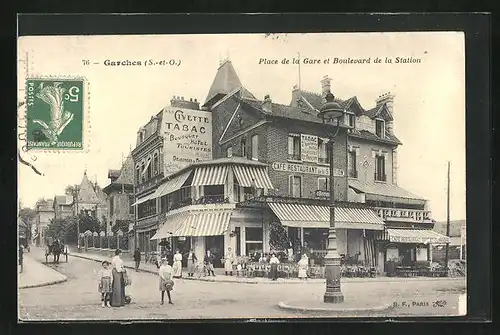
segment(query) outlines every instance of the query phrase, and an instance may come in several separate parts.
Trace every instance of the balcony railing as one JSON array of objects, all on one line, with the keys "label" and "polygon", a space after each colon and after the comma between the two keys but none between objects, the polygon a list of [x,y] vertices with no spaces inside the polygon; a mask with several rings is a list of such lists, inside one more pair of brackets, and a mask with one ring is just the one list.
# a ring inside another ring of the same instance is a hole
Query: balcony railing
[{"label": "balcony railing", "polygon": [[356,170],[349,170],[348,172],[348,176],[352,178],[358,178],[358,171]]},{"label": "balcony railing", "polygon": [[296,154],[294,153],[295,154],[288,153],[288,160],[300,161],[301,159],[301,158],[300,154]]},{"label": "balcony railing", "polygon": [[418,222],[422,222],[430,220],[430,211],[420,210],[404,209],[400,209],[386,208],[376,207],[375,209],[377,213],[381,218],[385,220],[390,219],[400,219],[414,221]]},{"label": "balcony railing", "polygon": [[383,182],[387,181],[387,175],[385,174],[378,173],[374,173],[374,180],[377,181],[383,181]]},{"label": "balcony railing", "polygon": [[229,199],[228,197],[224,197],[224,195],[205,195],[207,196],[203,196],[198,199],[194,201],[194,204],[216,204],[229,203]]}]

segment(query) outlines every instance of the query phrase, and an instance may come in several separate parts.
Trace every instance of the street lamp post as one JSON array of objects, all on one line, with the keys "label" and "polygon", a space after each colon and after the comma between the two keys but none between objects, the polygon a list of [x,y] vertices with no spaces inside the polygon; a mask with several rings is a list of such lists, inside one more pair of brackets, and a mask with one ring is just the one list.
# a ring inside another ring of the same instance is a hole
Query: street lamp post
[{"label": "street lamp post", "polygon": [[327,253],[325,257],[325,267],[326,289],[324,296],[324,303],[341,303],[345,300],[341,290],[340,281],[341,277],[340,264],[340,257],[337,251],[337,246],[335,224],[335,210],[334,187],[334,144],[333,139],[338,133],[339,129],[339,119],[345,114],[345,110],[336,102],[332,93],[328,92],[325,97],[326,101],[321,107],[318,116],[328,128],[327,123],[332,123],[336,119],[336,130],[333,134],[327,130],[329,139],[328,146],[328,150],[330,158],[329,164],[330,172],[329,170],[330,216]]}]

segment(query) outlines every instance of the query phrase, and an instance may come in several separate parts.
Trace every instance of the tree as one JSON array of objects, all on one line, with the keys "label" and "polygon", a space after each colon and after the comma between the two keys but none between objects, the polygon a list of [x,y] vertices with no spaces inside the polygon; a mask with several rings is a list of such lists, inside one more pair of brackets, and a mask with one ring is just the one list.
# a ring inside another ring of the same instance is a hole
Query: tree
[{"label": "tree", "polygon": [[116,234],[117,231],[120,230],[125,234],[127,234],[129,230],[129,224],[134,221],[130,220],[116,220],[116,222],[114,226],[111,229],[114,234]]},{"label": "tree", "polygon": [[75,196],[78,191],[79,193],[79,185],[67,185],[65,189],[65,193],[66,195],[70,195]]},{"label": "tree", "polygon": [[19,209],[19,216],[27,226],[26,237],[27,241],[30,241],[32,237],[31,234],[33,220],[35,219],[36,215],[36,211],[31,208],[27,207],[23,207]]},{"label": "tree", "polygon": [[272,222],[270,225],[270,246],[271,250],[278,251],[283,251],[287,249],[289,244],[289,239],[287,233],[287,232],[283,226],[278,222]]}]

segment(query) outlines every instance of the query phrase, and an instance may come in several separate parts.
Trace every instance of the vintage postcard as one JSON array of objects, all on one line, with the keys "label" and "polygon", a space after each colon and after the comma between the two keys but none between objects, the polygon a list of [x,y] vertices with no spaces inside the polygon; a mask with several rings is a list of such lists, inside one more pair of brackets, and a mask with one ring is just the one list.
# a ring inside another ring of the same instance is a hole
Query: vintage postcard
[{"label": "vintage postcard", "polygon": [[277,34],[23,36],[18,39],[18,165],[19,317],[20,321],[73,320],[146,320],[260,318],[458,316],[467,314],[466,270],[467,266],[465,142],[465,54],[463,32],[408,32],[404,33],[333,33]]}]

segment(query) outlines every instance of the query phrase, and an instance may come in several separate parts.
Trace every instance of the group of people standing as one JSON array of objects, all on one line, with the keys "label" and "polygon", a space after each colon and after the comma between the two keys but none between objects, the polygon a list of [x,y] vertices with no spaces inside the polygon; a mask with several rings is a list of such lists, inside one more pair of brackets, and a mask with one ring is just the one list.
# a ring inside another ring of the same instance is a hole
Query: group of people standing
[{"label": "group of people standing", "polygon": [[121,250],[117,249],[115,252],[115,256],[111,259],[111,262],[105,260],[102,263],[102,268],[99,273],[99,281],[98,290],[101,294],[101,299],[102,307],[121,307],[128,303],[129,298],[125,295],[125,287],[130,284],[130,280],[125,269],[122,259],[120,258]]}]

